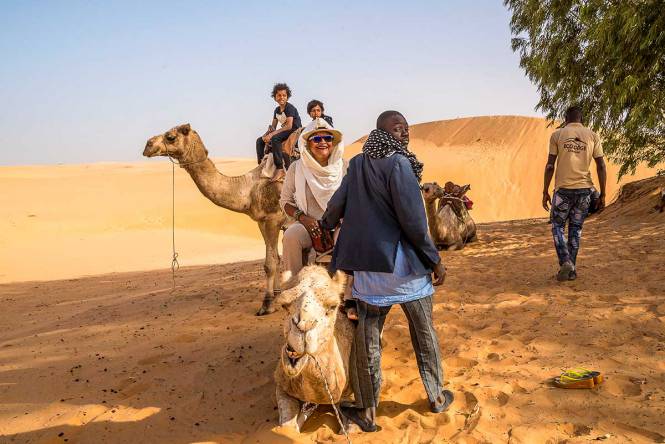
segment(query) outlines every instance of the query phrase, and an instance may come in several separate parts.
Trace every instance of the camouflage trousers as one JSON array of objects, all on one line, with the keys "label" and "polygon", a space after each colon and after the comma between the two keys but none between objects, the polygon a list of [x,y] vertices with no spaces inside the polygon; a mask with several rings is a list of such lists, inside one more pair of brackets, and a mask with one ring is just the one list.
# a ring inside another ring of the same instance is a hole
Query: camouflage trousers
[{"label": "camouflage trousers", "polygon": [[[583,223],[589,212],[591,197],[591,189],[585,188],[583,189],[560,189],[555,192],[552,201],[551,214],[552,232],[554,243],[560,265],[569,260],[575,265],[580,245]],[[568,224],[568,239],[565,238],[565,228],[567,222]]]}]

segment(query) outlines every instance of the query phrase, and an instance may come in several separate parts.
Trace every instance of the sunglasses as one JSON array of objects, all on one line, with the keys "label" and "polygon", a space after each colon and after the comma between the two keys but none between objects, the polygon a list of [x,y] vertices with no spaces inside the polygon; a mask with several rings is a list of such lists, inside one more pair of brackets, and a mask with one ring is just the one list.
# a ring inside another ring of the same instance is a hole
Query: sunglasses
[{"label": "sunglasses", "polygon": [[322,141],[328,142],[332,142],[334,138],[332,135],[316,135],[311,137],[307,140],[312,141],[316,142],[314,143],[319,143]]}]

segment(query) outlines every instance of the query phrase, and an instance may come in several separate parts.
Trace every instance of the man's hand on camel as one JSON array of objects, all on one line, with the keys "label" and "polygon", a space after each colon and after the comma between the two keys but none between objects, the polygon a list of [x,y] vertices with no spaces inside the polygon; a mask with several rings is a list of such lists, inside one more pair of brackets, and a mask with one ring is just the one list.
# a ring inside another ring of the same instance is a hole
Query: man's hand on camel
[{"label": "man's hand on camel", "polygon": [[299,222],[303,224],[309,233],[317,237],[321,235],[321,231],[318,224],[317,220],[305,214],[304,214],[299,217]]},{"label": "man's hand on camel", "polygon": [[266,133],[262,138],[262,140],[266,143],[268,143],[272,137],[272,133]]},{"label": "man's hand on camel", "polygon": [[548,192],[544,190],[543,194],[542,205],[545,210],[546,211],[550,211],[551,199],[551,198]]},{"label": "man's hand on camel", "polygon": [[439,262],[439,263],[435,265],[433,272],[433,285],[438,286],[443,284],[445,280],[446,274],[446,269],[442,262]]}]

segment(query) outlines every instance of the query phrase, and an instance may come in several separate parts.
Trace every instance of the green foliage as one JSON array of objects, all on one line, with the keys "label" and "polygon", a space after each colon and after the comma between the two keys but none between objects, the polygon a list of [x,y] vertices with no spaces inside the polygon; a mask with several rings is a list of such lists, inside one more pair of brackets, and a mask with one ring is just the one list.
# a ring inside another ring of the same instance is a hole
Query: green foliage
[{"label": "green foliage", "polygon": [[520,54],[520,65],[539,89],[540,99],[536,108],[546,112],[549,119],[560,118],[567,107],[576,104],[583,108],[586,123],[603,136],[605,153],[621,165],[620,176],[634,172],[637,165],[643,162],[652,168],[665,161],[665,0],[504,0],[504,4],[511,10],[512,49]]}]

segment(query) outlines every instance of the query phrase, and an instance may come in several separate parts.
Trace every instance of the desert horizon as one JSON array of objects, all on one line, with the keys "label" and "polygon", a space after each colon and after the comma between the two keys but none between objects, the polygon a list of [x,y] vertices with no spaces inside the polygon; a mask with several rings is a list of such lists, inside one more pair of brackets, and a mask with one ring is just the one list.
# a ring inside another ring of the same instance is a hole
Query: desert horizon
[{"label": "desert horizon", "polygon": [[[171,163],[166,159],[147,159],[136,162],[103,162],[87,164],[10,166],[0,167],[0,186],[7,191],[0,196],[3,217],[0,221],[0,230],[6,235],[0,242],[0,282],[61,279],[100,274],[168,268],[171,262],[172,223],[171,212]],[[477,222],[494,222],[547,216],[540,205],[540,190],[549,136],[554,129],[545,119],[513,116],[484,116],[430,122],[412,125],[410,147],[425,164],[423,182],[433,181],[471,184],[469,195],[475,203],[471,214]],[[179,263],[183,266],[216,263],[221,264],[263,258],[265,248],[258,227],[247,216],[218,207],[202,196],[185,171],[175,167],[175,232]],[[221,158],[213,147],[209,147],[210,157],[221,172],[229,176],[242,175],[256,166],[254,159]],[[607,197],[613,199],[621,184],[654,175],[656,170],[640,167],[635,174],[616,182],[617,167],[609,163]],[[345,155],[347,159],[360,152],[362,138],[347,145]],[[63,251],[67,251],[67,262],[61,260]],[[199,130],[205,144],[205,128]],[[137,158],[142,148],[137,146]]]}]

